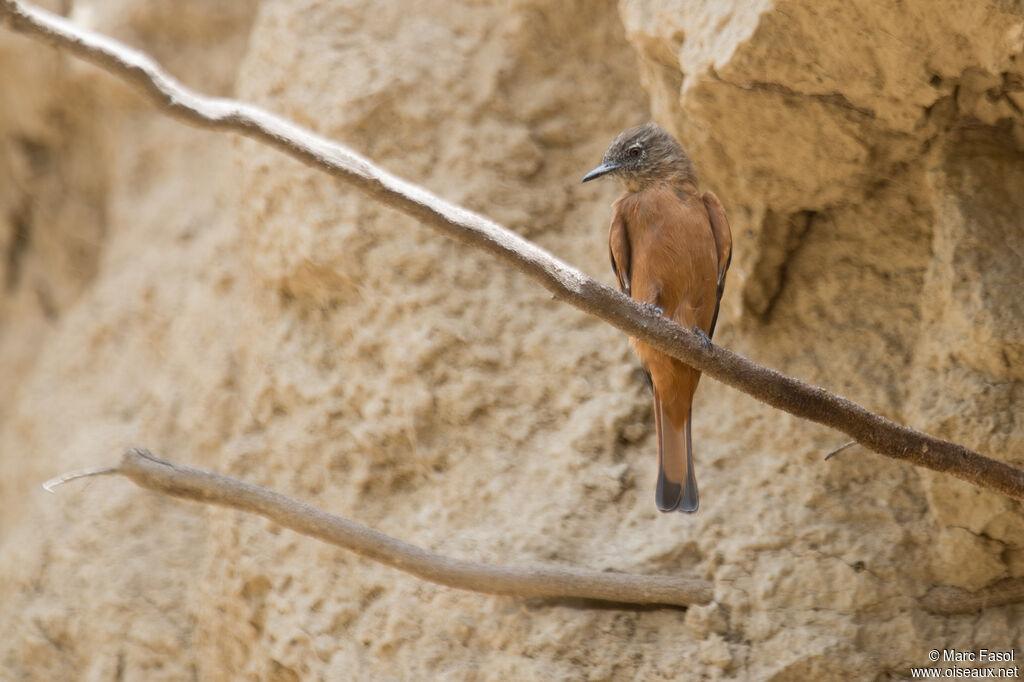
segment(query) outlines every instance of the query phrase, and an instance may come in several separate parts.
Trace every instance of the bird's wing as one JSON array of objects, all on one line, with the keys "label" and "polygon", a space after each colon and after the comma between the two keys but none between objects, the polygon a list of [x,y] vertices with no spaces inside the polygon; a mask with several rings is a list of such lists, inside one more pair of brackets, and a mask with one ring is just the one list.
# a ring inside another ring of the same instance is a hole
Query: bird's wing
[{"label": "bird's wing", "polygon": [[631,296],[630,267],[631,249],[625,220],[616,203],[609,234],[609,243],[611,263],[619,284],[620,291]]},{"label": "bird's wing", "polygon": [[732,249],[732,240],[730,227],[722,203],[713,192],[709,191],[702,196],[709,217],[716,246],[718,261],[717,296],[714,315],[708,335],[710,338],[713,334],[717,320],[720,304],[724,289],[726,274],[731,261]]}]

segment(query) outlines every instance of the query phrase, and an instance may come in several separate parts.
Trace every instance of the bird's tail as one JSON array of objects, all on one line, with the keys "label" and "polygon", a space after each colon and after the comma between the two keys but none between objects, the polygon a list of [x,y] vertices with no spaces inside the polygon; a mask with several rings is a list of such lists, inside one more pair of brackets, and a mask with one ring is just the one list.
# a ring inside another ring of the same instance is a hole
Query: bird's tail
[{"label": "bird's tail", "polygon": [[698,509],[699,503],[698,490],[694,470],[691,439],[691,411],[687,412],[686,420],[680,428],[676,428],[666,416],[661,400],[655,390],[654,399],[654,408],[658,445],[658,460],[659,468],[656,491],[656,504],[661,512],[679,511],[685,513],[695,513]]}]

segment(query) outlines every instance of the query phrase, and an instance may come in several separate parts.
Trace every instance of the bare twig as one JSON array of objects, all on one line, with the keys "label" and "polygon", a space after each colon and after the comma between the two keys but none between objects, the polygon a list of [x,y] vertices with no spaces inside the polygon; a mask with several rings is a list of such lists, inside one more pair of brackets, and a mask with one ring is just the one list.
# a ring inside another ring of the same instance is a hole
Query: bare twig
[{"label": "bare twig", "polygon": [[922,600],[922,605],[930,612],[943,615],[951,615],[975,613],[984,609],[1024,601],[1024,578],[1008,578],[974,592],[961,588],[949,586],[933,587]]},{"label": "bare twig", "polygon": [[684,606],[709,604],[714,592],[709,581],[682,577],[587,571],[567,568],[495,566],[446,557],[388,536],[370,528],[284,496],[272,490],[201,469],[176,464],[156,457],[146,450],[131,448],[126,451],[119,466],[60,477],[64,481],[101,472],[123,474],[139,486],[180,498],[228,507],[256,514],[297,532],[343,548],[428,581],[464,590],[521,597],[578,598],[637,604],[659,604]]},{"label": "bare twig", "polygon": [[201,96],[177,82],[146,55],[106,37],[74,26],[64,18],[14,0],[0,0],[0,16],[16,31],[48,41],[140,88],[161,110],[200,127],[237,133],[268,144],[311,166],[339,178],[374,199],[407,214],[449,236],[493,254],[540,283],[559,298],[591,314],[724,382],[774,407],[843,432],[868,449],[899,460],[952,475],[982,487],[1024,500],[1024,471],[964,447],[898,424],[846,399],[754,363],[719,346],[706,347],[696,334],[653,312],[559,260],[537,246],[488,219],[443,200],[428,191],[388,173],[352,151],[255,106],[233,100]]},{"label": "bare twig", "polygon": [[836,455],[857,444],[856,441],[849,441],[827,454],[823,459],[827,461]]},{"label": "bare twig", "polygon": [[56,492],[56,487],[80,478],[88,478],[91,476],[106,476],[112,474],[118,474],[122,471],[116,467],[97,467],[93,469],[83,469],[79,471],[73,471],[59,476],[55,476],[43,484],[43,490],[49,493]]}]

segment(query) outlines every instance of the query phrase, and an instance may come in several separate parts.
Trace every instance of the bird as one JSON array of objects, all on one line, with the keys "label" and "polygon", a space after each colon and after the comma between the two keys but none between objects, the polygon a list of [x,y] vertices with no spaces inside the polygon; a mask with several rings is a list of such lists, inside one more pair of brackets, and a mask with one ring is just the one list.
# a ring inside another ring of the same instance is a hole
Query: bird
[{"label": "bird", "polygon": [[[700,194],[695,166],[678,141],[668,132],[653,122],[626,129],[609,146],[600,164],[581,179],[584,183],[606,175],[618,178],[626,191],[613,205],[609,236],[611,263],[621,291],[641,304],[697,333],[708,348],[716,325],[732,249],[731,231],[722,203],[711,190]],[[643,366],[653,390],[654,415],[658,447],[658,472],[655,503],[661,512],[695,513],[700,505],[691,442],[692,403],[701,372],[631,336],[630,343]]]}]

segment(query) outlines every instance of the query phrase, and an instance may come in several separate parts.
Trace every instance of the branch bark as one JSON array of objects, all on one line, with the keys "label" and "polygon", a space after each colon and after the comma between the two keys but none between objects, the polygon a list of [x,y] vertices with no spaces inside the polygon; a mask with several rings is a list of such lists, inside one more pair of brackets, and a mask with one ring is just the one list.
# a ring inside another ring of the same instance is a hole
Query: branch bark
[{"label": "branch bark", "polygon": [[205,470],[176,464],[156,457],[146,450],[132,448],[125,451],[120,465],[65,475],[43,485],[49,490],[65,482],[86,476],[113,474],[123,475],[142,487],[179,498],[232,508],[259,515],[294,531],[343,548],[428,581],[464,590],[521,597],[560,598],[578,598],[637,604],[658,604],[684,606],[709,604],[714,596],[710,581],[682,577],[587,571],[569,568],[492,566],[443,556],[389,536],[345,518],[330,514],[269,489]]},{"label": "branch bark", "polygon": [[591,278],[491,220],[453,204],[378,167],[360,155],[251,104],[199,95],[169,76],[150,57],[102,35],[79,28],[63,18],[15,0],[0,0],[0,16],[14,30],[49,42],[140,88],[161,110],[198,127],[237,133],[271,146],[362,191],[371,198],[396,209],[453,238],[489,252],[534,279],[560,299],[774,407],[840,431],[868,449],[886,456],[957,477],[978,486],[1024,500],[1024,471],[961,446],[896,423],[846,399],[754,363],[717,345],[704,350],[698,336]]}]

